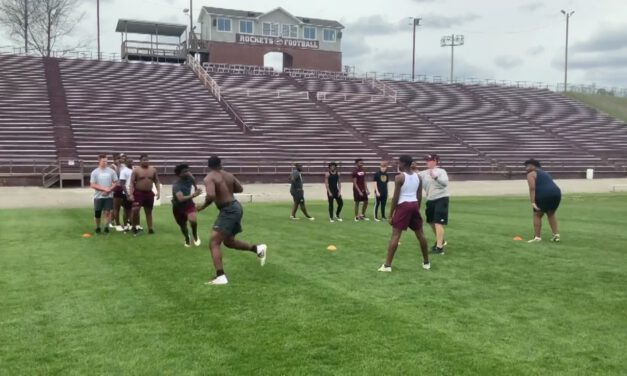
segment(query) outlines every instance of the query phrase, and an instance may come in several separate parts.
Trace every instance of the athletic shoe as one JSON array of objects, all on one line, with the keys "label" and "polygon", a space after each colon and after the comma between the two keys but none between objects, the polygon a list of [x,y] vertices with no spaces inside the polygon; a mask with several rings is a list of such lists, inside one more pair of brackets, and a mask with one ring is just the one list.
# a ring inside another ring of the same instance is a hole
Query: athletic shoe
[{"label": "athletic shoe", "polygon": [[185,240],[184,245],[185,248],[190,248],[191,246],[191,245],[189,240]]},{"label": "athletic shoe", "polygon": [[542,240],[540,237],[534,237],[534,238],[528,241],[528,243],[532,243],[539,242]]},{"label": "athletic shoe", "polygon": [[446,252],[444,252],[444,248],[440,248],[436,247],[432,249],[432,253],[435,254],[442,255]]},{"label": "athletic shoe", "polygon": [[360,217],[356,217],[354,218],[355,222],[359,222],[361,220]]},{"label": "athletic shoe", "polygon": [[311,221],[314,221],[315,219],[315,217],[308,217],[307,219]]},{"label": "athletic shoe", "polygon": [[122,232],[124,231],[124,227],[119,225],[117,226],[115,226],[115,230],[118,232]]},{"label": "athletic shoe", "polygon": [[261,267],[262,266],[264,266],[266,261],[267,253],[267,245],[263,244],[259,244],[261,245],[257,245],[257,256],[259,259]]},{"label": "athletic shoe", "polygon": [[109,227],[105,227],[104,229],[104,233],[107,234],[109,234]]},{"label": "athletic shoe", "polygon": [[381,220],[375,217],[374,220],[376,222],[380,222]]},{"label": "athletic shoe", "polygon": [[330,221],[330,223],[334,223],[335,221],[335,220],[331,218]]},{"label": "athletic shoe", "polygon": [[197,247],[201,245],[201,240],[202,239],[198,238],[194,240],[194,245]]},{"label": "athletic shoe", "polygon": [[136,226],[137,230],[142,231],[144,230],[142,226],[138,225]]},{"label": "athletic shoe", "polygon": [[392,272],[392,270],[391,266],[387,266],[384,264],[377,270],[380,272]]},{"label": "athletic shoe", "polygon": [[369,221],[370,219],[367,217],[363,216],[362,215],[361,220],[365,221]]},{"label": "athletic shoe", "polygon": [[422,268],[426,270],[430,270],[431,267],[430,262],[424,263],[423,261]]},{"label": "athletic shoe", "polygon": [[101,234],[101,228],[99,227],[95,229],[95,233],[97,234]]},{"label": "athletic shoe", "polygon": [[153,229],[149,229],[148,232],[150,234],[155,234],[155,231]]},{"label": "athletic shoe", "polygon": [[343,219],[338,217],[337,216],[335,220],[338,222],[343,222]]},{"label": "athletic shoe", "polygon": [[228,284],[228,281],[225,275],[221,275],[208,282],[204,283],[207,285],[224,285]]},{"label": "athletic shoe", "polygon": [[111,229],[115,228],[115,225],[111,222],[110,222],[107,227],[109,228],[113,228]]},{"label": "athletic shoe", "polygon": [[298,220],[301,218],[293,217],[295,216],[290,216],[290,219],[293,220]]},{"label": "athletic shoe", "polygon": [[561,238],[560,240],[560,235],[558,234],[554,234],[551,240],[553,242],[560,242]]}]

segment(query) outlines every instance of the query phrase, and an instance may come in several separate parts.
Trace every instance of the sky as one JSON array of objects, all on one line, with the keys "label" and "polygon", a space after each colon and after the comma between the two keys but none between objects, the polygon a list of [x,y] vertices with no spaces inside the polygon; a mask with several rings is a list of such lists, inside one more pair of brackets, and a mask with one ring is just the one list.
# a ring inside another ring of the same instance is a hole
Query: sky
[{"label": "sky", "polygon": [[[264,12],[280,6],[296,16],[339,20],[345,27],[342,43],[344,65],[354,66],[357,72],[370,72],[411,74],[412,28],[409,16],[422,18],[416,37],[416,74],[449,78],[451,50],[440,46],[440,39],[443,35],[464,34],[465,44],[455,49],[455,77],[466,78],[544,82],[554,85],[563,82],[566,22],[560,9],[576,11],[570,19],[569,54],[569,83],[598,85],[608,87],[627,87],[627,7],[622,0],[465,0],[388,0],[384,1],[334,0],[303,1],[299,0],[215,0],[209,1],[195,0],[193,5],[195,18],[203,5]],[[189,0],[101,0],[101,40],[103,52],[120,52],[120,35],[114,32],[118,18],[125,18],[188,24],[188,19],[182,10],[189,7]],[[96,49],[96,0],[80,0],[85,16],[76,29],[78,39],[92,49]],[[17,45],[9,39],[5,30],[0,30],[0,46]]]}]

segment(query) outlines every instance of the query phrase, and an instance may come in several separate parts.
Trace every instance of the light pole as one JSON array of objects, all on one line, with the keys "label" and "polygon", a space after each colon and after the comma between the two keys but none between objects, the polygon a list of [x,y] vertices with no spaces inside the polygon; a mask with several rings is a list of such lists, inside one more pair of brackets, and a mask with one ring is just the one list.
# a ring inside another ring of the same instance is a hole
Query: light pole
[{"label": "light pole", "polygon": [[453,83],[454,67],[454,47],[464,45],[464,35],[457,35],[453,34],[451,35],[443,36],[441,39],[441,47],[451,47],[451,55],[450,78],[450,82]]},{"label": "light pole", "polygon": [[99,6],[100,0],[97,0],[97,50],[98,58],[96,59],[100,60],[101,58],[101,53],[100,34],[100,4]]},{"label": "light pole", "polygon": [[28,0],[24,0],[24,36],[25,50],[25,54],[29,53],[28,52]]},{"label": "light pole", "polygon": [[565,48],[565,66],[564,71],[565,69],[564,76],[564,92],[568,91],[567,90],[567,82],[568,60],[568,50],[569,28],[569,21],[570,17],[574,14],[574,11],[570,11],[568,12],[564,10],[561,10],[561,13],[565,15],[566,19],[566,27]]},{"label": "light pole", "polygon": [[414,81],[415,71],[415,58],[416,38],[416,28],[421,25],[420,24],[421,18],[416,18],[412,17],[408,18],[413,22],[409,25],[413,25],[413,34],[412,55],[412,82]]}]

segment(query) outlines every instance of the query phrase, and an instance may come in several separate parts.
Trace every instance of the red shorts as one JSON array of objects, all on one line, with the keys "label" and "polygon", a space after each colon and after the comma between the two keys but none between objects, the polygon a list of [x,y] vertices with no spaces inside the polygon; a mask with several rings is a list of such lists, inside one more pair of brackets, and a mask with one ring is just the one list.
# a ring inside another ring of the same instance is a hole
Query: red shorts
[{"label": "red shorts", "polygon": [[134,208],[139,207],[143,207],[146,209],[152,209],[154,205],[154,200],[155,194],[151,191],[139,191],[137,190],[133,192],[133,196],[134,200],[133,205]]},{"label": "red shorts", "polygon": [[186,223],[188,214],[195,213],[196,211],[196,207],[193,201],[190,200],[185,203],[181,205],[173,205],[173,214],[175,219],[177,223]]},{"label": "red shorts", "polygon": [[408,227],[414,231],[422,228],[423,224],[422,218],[420,214],[420,210],[418,202],[404,202],[396,207],[392,220],[392,225],[395,229],[403,231],[407,230]]},{"label": "red shorts", "polygon": [[113,197],[116,198],[123,198],[124,196],[124,190],[122,186],[115,186],[113,190]]},{"label": "red shorts", "polygon": [[364,193],[360,195],[356,188],[353,188],[353,193],[354,201],[357,202],[367,202],[368,200],[368,196],[365,189],[366,188],[362,189],[362,193]]}]

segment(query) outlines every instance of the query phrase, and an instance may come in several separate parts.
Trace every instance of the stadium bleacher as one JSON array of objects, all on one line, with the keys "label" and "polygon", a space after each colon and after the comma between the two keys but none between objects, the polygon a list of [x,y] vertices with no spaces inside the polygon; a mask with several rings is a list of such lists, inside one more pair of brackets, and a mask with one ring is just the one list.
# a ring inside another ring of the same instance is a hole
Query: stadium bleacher
[{"label": "stadium bleacher", "polygon": [[[627,125],[573,100],[547,90],[508,87],[359,79],[341,73],[292,70],[282,73],[264,67],[213,65],[203,66],[220,87],[221,95],[213,96],[188,66],[161,64],[126,63],[60,59],[51,65],[57,69],[65,92],[65,101],[49,97],[48,90],[61,84],[52,82],[51,69],[41,58],[0,55],[0,135],[0,159],[12,158],[11,163],[28,169],[33,160],[55,161],[61,149],[86,161],[92,161],[97,153],[122,151],[134,156],[147,152],[160,168],[185,160],[202,169],[209,154],[220,154],[228,166],[239,173],[255,176],[284,174],[296,160],[309,166],[308,173],[321,173],[325,163],[334,160],[348,167],[355,158],[364,158],[371,168],[381,159],[395,157],[404,152],[416,156],[437,151],[453,175],[481,178],[492,176],[504,178],[522,172],[521,161],[533,157],[543,161],[548,170],[559,176],[582,176],[589,167],[602,175],[623,176],[627,170]],[[50,100],[65,104],[70,119],[73,154],[54,131]],[[233,111],[227,112],[225,99]]]}]

